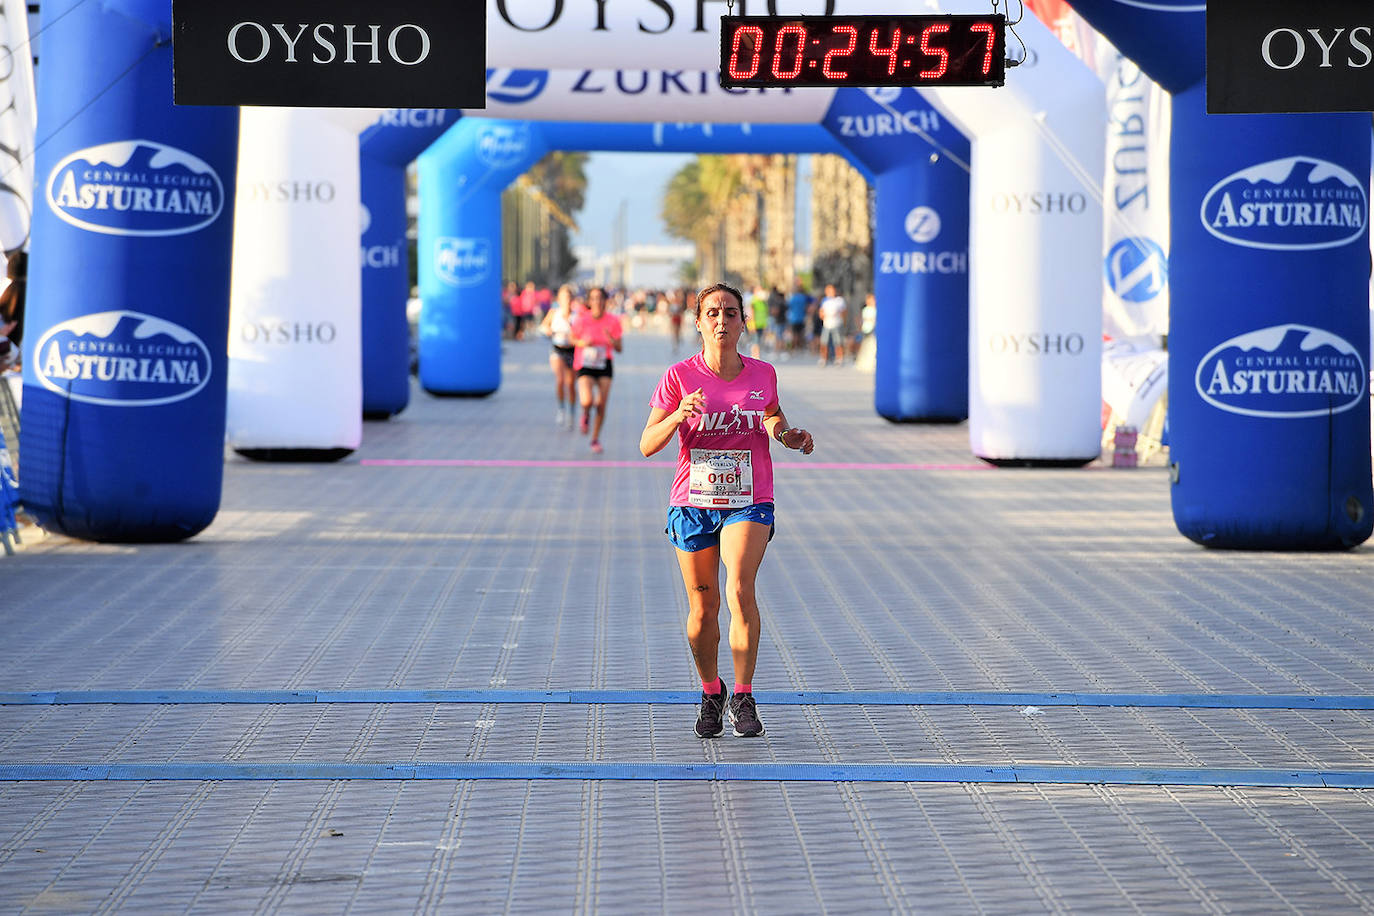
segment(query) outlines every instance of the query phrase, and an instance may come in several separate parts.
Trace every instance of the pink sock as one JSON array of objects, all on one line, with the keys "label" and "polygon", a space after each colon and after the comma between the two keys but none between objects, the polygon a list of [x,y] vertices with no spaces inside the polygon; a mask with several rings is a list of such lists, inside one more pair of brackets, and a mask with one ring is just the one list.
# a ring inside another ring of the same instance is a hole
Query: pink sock
[{"label": "pink sock", "polygon": [[734,691],[736,694],[743,693],[752,693],[751,684],[744,684],[736,683],[734,686]]},{"label": "pink sock", "polygon": [[723,690],[724,686],[723,680],[718,677],[710,684],[702,682],[703,692],[710,695],[717,695]]}]

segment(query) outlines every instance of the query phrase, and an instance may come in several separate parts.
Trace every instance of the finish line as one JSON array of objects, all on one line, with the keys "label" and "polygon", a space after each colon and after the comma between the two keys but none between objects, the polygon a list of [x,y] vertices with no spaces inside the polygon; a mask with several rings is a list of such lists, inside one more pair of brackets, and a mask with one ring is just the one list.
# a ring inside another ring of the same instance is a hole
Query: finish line
[{"label": "finish line", "polygon": [[[220,705],[243,704],[270,705],[324,704],[553,704],[608,705],[646,704],[691,705],[700,701],[697,691],[647,690],[532,690],[490,689],[415,690],[407,689],[305,690],[117,690],[0,692],[0,706],[129,705]],[[1001,706],[1258,710],[1374,710],[1374,695],[1166,694],[1111,693],[906,691],[757,691],[754,697],[764,706]]]},{"label": "finish line", "polygon": [[[469,459],[360,459],[360,466],[383,467],[439,467],[559,469],[572,468],[673,470],[677,464],[664,461],[580,460]],[[865,471],[974,471],[997,470],[990,464],[892,463],[774,462],[774,471],[808,470],[813,471],[854,470]]]},{"label": "finish line", "polygon": [[1374,770],[1319,770],[1150,767],[1112,768],[1061,766],[995,766],[918,764],[706,763],[457,762],[453,763],[223,763],[191,762],[183,763],[82,764],[0,764],[0,781],[230,781],[339,780],[401,781],[448,780],[548,780],[838,782],[1098,785],[1374,789]]}]

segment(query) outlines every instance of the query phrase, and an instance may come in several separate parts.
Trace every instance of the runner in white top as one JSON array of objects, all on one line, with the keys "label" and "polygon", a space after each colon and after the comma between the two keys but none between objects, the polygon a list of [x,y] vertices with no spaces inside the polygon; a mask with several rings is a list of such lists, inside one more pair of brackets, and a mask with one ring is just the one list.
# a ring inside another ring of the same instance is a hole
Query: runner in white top
[{"label": "runner in white top", "polygon": [[556,424],[571,428],[574,404],[575,374],[573,367],[574,349],[571,338],[571,323],[574,300],[572,287],[564,283],[558,290],[555,306],[546,313],[540,327],[540,332],[551,339],[550,365],[554,375],[557,403]]}]

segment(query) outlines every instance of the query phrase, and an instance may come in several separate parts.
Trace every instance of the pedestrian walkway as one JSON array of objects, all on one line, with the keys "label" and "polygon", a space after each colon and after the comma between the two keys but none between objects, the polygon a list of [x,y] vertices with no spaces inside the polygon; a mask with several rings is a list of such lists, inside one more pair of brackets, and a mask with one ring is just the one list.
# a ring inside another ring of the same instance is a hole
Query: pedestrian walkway
[{"label": "pedestrian walkway", "polygon": [[617,369],[600,457],[576,431],[557,428],[545,343],[508,342],[501,391],[486,399],[415,398],[400,417],[366,424],[362,449],[336,465],[262,464],[228,456],[222,512],[207,531],[185,544],[130,546],[33,537],[0,571],[0,912],[645,913],[1374,912],[1374,569],[1369,552],[1280,554],[1205,551],[1175,533],[1164,469],[992,470],[968,454],[966,425],[890,425],[872,413],[872,376],[802,360],[778,364],[787,416],[817,435],[815,455],[779,454],[777,532],[759,578],[764,630],[756,683],[767,734],[754,740],[692,736],[697,685],[683,630],[686,597],[662,528],[671,469],[667,452],[645,461],[636,450],[651,388],[670,359],[666,337],[632,334]]}]

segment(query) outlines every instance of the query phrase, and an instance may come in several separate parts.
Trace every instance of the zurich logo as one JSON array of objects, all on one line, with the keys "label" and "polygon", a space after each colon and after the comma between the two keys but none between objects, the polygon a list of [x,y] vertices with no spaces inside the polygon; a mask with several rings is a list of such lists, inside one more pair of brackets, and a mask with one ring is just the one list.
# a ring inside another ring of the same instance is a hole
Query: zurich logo
[{"label": "zurich logo", "polygon": [[1122,301],[1137,303],[1151,300],[1163,292],[1167,284],[1168,267],[1166,254],[1161,247],[1151,239],[1143,237],[1127,237],[1116,242],[1109,251],[1104,262],[1106,281],[1109,288]]},{"label": "zurich logo", "polygon": [[941,229],[941,222],[938,212],[931,208],[923,206],[918,206],[910,211],[907,215],[904,222],[904,229],[909,238],[917,244],[923,244],[931,242],[938,236]]},{"label": "zurich logo", "polygon": [[489,276],[492,264],[490,241],[483,238],[461,237],[441,237],[436,240],[434,254],[434,271],[443,282],[456,287],[467,287],[480,284]]},{"label": "zurich logo", "polygon": [[35,350],[37,378],[45,388],[76,401],[113,406],[142,407],[166,404],[192,397],[204,387],[211,376],[211,357],[208,348],[194,333],[170,321],[133,311],[119,310],[85,315],[59,323],[42,335]]},{"label": "zurich logo", "polygon": [[530,143],[529,127],[525,124],[493,123],[484,125],[479,129],[477,137],[477,152],[480,159],[487,165],[493,168],[508,168],[521,163],[526,156]]},{"label": "zurich logo", "polygon": [[866,88],[862,91],[869,96],[874,102],[880,105],[887,106],[893,105],[899,99],[901,92],[901,87],[878,87],[876,88]]},{"label": "zurich logo", "polygon": [[1359,239],[1366,225],[1368,206],[1364,182],[1342,167],[1320,159],[1299,156],[1265,162],[1229,175],[1210,188],[1202,203],[1200,217],[1207,231],[1230,244],[1259,249],[1282,250],[1310,250],[1338,247]]},{"label": "zurich logo", "polygon": [[486,95],[489,100],[505,104],[520,104],[530,101],[540,95],[547,85],[550,72],[542,70],[498,68],[486,70]]},{"label": "zurich logo", "polygon": [[109,143],[77,151],[61,160],[53,169],[46,184],[47,203],[56,215],[67,223],[89,231],[122,236],[169,236],[194,232],[213,223],[224,209],[225,196],[221,179],[208,163],[182,150],[149,140],[129,140]]},{"label": "zurich logo", "polygon": [[1224,411],[1248,416],[1285,419],[1324,416],[1362,405],[1368,373],[1359,350],[1345,340],[1329,332],[1309,326],[1288,324],[1251,331],[1225,341],[1213,348],[1199,363],[1195,375],[1196,390],[1205,401]]}]

